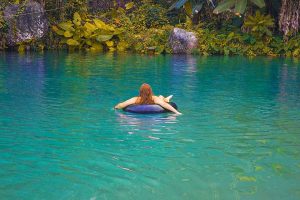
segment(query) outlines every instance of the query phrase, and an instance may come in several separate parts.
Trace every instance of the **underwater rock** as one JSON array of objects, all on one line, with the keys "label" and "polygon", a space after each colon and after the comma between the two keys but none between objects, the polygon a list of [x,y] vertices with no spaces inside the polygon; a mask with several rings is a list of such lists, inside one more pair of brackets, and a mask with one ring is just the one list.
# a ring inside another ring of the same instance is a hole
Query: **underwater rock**
[{"label": "underwater rock", "polygon": [[169,45],[172,49],[173,53],[177,54],[184,53],[191,53],[193,49],[197,48],[198,40],[195,33],[186,31],[186,30],[178,28],[174,28],[169,38]]},{"label": "underwater rock", "polygon": [[21,3],[17,5],[11,5],[7,6],[4,10],[4,19],[8,25],[8,33],[6,37],[7,43],[9,46],[13,46],[20,42],[33,39],[38,39],[43,37],[47,33],[48,29],[48,21],[44,9],[40,3],[30,0],[25,4],[25,5]]}]

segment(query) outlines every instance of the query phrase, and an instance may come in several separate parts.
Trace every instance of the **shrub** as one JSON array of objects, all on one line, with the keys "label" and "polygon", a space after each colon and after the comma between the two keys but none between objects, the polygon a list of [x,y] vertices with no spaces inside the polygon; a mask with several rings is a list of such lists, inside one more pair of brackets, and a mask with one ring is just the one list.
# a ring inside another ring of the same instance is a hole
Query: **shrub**
[{"label": "shrub", "polygon": [[54,32],[62,37],[61,42],[63,44],[67,44],[70,49],[83,49],[95,51],[99,51],[106,47],[110,49],[110,50],[114,50],[115,43],[114,42],[113,37],[118,35],[122,32],[113,26],[105,23],[99,19],[96,18],[92,19],[89,18],[85,15],[81,15],[75,11],[72,22],[71,20],[57,24],[57,26],[52,26],[52,29]]}]

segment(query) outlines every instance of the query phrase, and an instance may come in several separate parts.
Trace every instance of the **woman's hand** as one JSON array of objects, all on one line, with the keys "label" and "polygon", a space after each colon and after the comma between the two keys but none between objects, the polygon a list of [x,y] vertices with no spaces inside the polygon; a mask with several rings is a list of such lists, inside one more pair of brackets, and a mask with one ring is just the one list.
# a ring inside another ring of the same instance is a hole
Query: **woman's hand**
[{"label": "woman's hand", "polygon": [[120,109],[121,107],[120,103],[115,106],[114,105],[114,109]]},{"label": "woman's hand", "polygon": [[171,111],[178,115],[179,115],[183,114],[179,112],[168,103],[165,102],[165,101],[158,97],[154,97],[154,101],[156,105],[157,104],[161,106],[166,109]]}]

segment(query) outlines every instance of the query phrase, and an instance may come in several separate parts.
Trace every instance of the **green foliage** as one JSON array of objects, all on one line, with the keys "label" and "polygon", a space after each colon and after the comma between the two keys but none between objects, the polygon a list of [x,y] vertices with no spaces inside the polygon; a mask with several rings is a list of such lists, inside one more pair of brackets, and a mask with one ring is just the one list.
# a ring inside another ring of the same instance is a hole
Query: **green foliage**
[{"label": "green foliage", "polygon": [[128,34],[125,36],[129,39],[127,41],[130,48],[131,49],[135,52],[140,53],[152,53],[159,54],[165,51],[169,51],[167,46],[168,38],[172,28],[174,28],[171,26],[165,26],[158,29],[156,28],[151,28],[149,29],[145,32],[141,32],[134,34]]},{"label": "green foliage", "polygon": [[149,2],[143,4],[131,13],[129,15],[129,23],[123,25],[124,30],[126,30],[124,34],[124,40],[122,39],[120,40],[126,41],[129,48],[135,52],[142,53],[152,53],[159,54],[167,50],[167,44],[170,31],[173,27],[169,24],[167,16],[167,10],[158,4],[154,4],[148,1]]},{"label": "green foliage", "polygon": [[169,23],[168,21],[167,14],[166,16],[167,11],[166,9],[157,4],[149,4],[146,3],[139,7],[130,14],[130,19],[135,27],[150,28],[157,28],[161,26],[165,25]]},{"label": "green foliage", "polygon": [[3,13],[4,12],[0,11],[0,30],[4,28],[5,24],[5,22],[3,17]]},{"label": "green foliage", "polygon": [[135,10],[131,11],[121,8],[116,9],[109,12],[101,16],[106,19],[111,19],[111,22],[115,24],[116,27],[120,27],[123,31],[123,33],[119,35],[119,41],[117,49],[119,51],[125,51],[129,49],[134,52],[141,53],[151,53],[158,54],[162,52],[166,51],[169,34],[173,26],[168,25],[168,20],[166,14],[167,10],[159,5],[149,2],[145,2],[140,6],[136,5],[134,6]]},{"label": "green foliage", "polygon": [[[174,4],[169,9],[165,8],[171,4],[164,0],[165,7],[161,6],[161,1],[155,0],[131,1],[125,5],[126,0],[121,2],[125,3],[120,7],[115,6],[105,13],[93,13],[93,15],[88,14],[87,0],[69,0],[67,1],[60,1],[59,5],[53,1],[47,1],[44,9],[52,11],[47,13],[52,29],[46,37],[38,41],[32,40],[28,40],[18,44],[18,49],[21,53],[28,49],[41,51],[46,47],[52,49],[67,47],[70,49],[83,49],[89,51],[101,51],[105,49],[113,51],[130,51],[138,53],[152,53],[157,54],[164,53],[171,53],[168,44],[169,34],[174,27],[170,24],[170,20],[174,21],[173,25],[197,33],[199,43],[198,48],[194,53],[205,55],[234,55],[257,56],[261,55],[270,56],[279,56],[296,57],[300,58],[300,34],[285,40],[280,36],[273,32],[274,22],[273,18],[257,12],[252,16],[248,16],[244,19],[233,15],[235,14],[239,16],[250,6],[255,5],[259,7],[264,7],[264,0],[222,0],[215,9],[214,13],[224,13],[221,15],[214,15],[210,6],[204,6],[208,4],[214,6],[212,0],[176,0]],[[10,0],[3,0],[0,4],[0,49],[5,47],[5,43],[4,39],[6,24],[3,19],[1,11],[5,7],[2,7],[10,4]],[[174,20],[174,17],[168,17],[169,11],[176,12],[176,8],[181,20]],[[193,20],[198,16],[201,22],[197,24]],[[233,21],[239,19],[239,25],[234,25]],[[20,0],[19,2],[22,6],[27,0]],[[242,26],[243,33],[239,28]],[[195,14],[201,10],[200,14]],[[228,10],[232,12],[224,12]]]},{"label": "green foliage", "polygon": [[198,30],[199,40],[199,50],[200,54],[205,55],[244,55],[245,53],[244,44],[244,40],[245,38],[240,34],[232,32],[225,34],[227,33],[218,33],[214,31],[210,31],[206,29],[203,30],[199,32]]},{"label": "green foliage", "polygon": [[255,56],[272,56],[270,57],[279,56],[296,57],[300,58],[300,35],[293,37],[289,40],[285,41],[280,37],[267,37],[267,39],[263,40],[255,37],[251,34],[238,32],[218,32],[205,29],[198,28],[197,32],[199,40],[199,45],[198,52],[202,55],[244,55],[252,57]]},{"label": "green foliage", "polygon": [[270,29],[274,27],[274,19],[269,15],[263,15],[258,11],[257,10],[254,16],[250,15],[245,19],[243,27],[246,31],[247,32],[251,33],[254,37],[259,38],[261,38],[265,36],[272,36],[272,33]]},{"label": "green foliage", "polygon": [[5,36],[7,33],[7,29],[8,27],[6,22],[5,21],[3,17],[3,13],[4,12],[0,11],[0,50],[2,50],[6,48],[6,43]]},{"label": "green foliage", "polygon": [[283,45],[281,45],[283,51],[285,56],[290,57],[296,57],[300,58],[300,34],[297,35],[291,38],[287,41],[285,41]]},{"label": "green foliage", "polygon": [[247,6],[249,1],[253,4],[261,8],[265,6],[265,4],[264,0],[227,0],[223,0],[223,1],[219,3],[217,7],[215,8],[213,12],[216,14],[218,14],[225,11],[234,11],[237,15],[242,14],[245,12]]},{"label": "green foliage", "polygon": [[105,23],[99,19],[95,18],[91,19],[85,14],[80,15],[78,12],[74,12],[73,18],[72,22],[71,20],[57,24],[57,26],[52,26],[52,30],[58,35],[62,37],[61,43],[68,45],[70,49],[84,49],[94,51],[98,51],[102,50],[104,46],[111,50],[114,50],[114,42],[113,37],[118,36],[121,32],[121,30],[114,27]]},{"label": "green foliage", "polygon": [[169,10],[177,9],[181,9],[179,8],[184,7],[185,11],[190,17],[195,14],[199,13],[203,7],[204,3],[206,3],[212,5],[214,8],[214,5],[213,0],[178,0],[169,7]]}]

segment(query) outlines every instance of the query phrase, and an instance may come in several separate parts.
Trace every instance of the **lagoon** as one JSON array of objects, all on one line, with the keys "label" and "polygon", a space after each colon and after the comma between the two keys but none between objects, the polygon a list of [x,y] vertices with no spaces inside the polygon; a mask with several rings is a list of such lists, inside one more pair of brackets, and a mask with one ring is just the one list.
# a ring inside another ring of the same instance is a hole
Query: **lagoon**
[{"label": "lagoon", "polygon": [[[101,199],[189,199],[300,199],[300,62],[296,60],[278,58],[210,57],[165,55],[155,56],[146,56],[126,54],[96,54],[53,52],[20,54],[7,52],[0,55],[0,199],[88,199],[92,200]],[[156,94],[168,95],[173,94],[182,116],[178,116],[168,113],[149,115],[131,114],[113,110],[112,107],[117,103],[138,94],[138,89],[142,82],[150,83]]]}]

